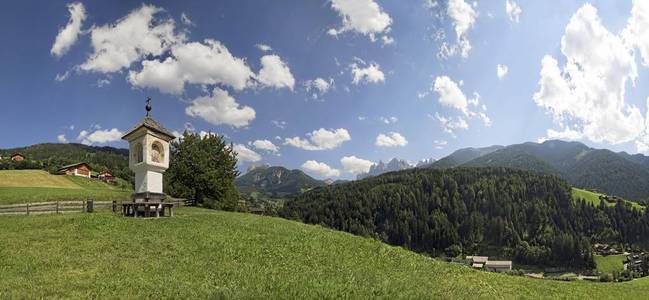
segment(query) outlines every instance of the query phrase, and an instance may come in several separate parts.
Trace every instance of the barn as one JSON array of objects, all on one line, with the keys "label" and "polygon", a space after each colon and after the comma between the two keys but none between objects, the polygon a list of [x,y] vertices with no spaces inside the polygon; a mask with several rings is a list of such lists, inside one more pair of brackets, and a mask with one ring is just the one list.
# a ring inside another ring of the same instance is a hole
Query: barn
[{"label": "barn", "polygon": [[81,163],[77,163],[61,167],[59,170],[59,173],[67,175],[78,176],[86,177],[90,178],[92,169],[91,168],[88,164],[84,162],[79,162]]},{"label": "barn", "polygon": [[10,157],[12,161],[21,161],[25,160],[25,156],[21,155],[23,154],[17,153],[15,153],[10,156]]}]

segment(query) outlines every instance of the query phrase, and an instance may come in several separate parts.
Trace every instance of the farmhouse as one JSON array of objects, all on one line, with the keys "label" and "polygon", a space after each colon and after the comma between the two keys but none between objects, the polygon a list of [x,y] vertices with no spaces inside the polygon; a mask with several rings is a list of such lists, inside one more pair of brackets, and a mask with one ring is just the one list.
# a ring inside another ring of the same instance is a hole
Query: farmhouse
[{"label": "farmhouse", "polygon": [[487,261],[484,266],[484,268],[490,271],[501,272],[509,271],[512,270],[512,261]]},{"label": "farmhouse", "polygon": [[104,170],[100,172],[97,177],[101,180],[107,182],[112,182],[116,179],[115,178],[108,170]]},{"label": "farmhouse", "polygon": [[467,261],[473,268],[480,269],[484,269],[489,271],[502,272],[512,270],[512,261],[495,261],[489,260],[487,256],[466,256]]},{"label": "farmhouse", "polygon": [[25,160],[25,156],[21,155],[23,154],[17,153],[15,153],[11,155],[10,158],[13,161],[21,161]]},{"label": "farmhouse", "polygon": [[90,178],[92,169],[91,168],[87,163],[81,162],[79,163],[72,164],[70,165],[64,166],[59,169],[59,173],[67,175],[79,176],[86,177]]}]

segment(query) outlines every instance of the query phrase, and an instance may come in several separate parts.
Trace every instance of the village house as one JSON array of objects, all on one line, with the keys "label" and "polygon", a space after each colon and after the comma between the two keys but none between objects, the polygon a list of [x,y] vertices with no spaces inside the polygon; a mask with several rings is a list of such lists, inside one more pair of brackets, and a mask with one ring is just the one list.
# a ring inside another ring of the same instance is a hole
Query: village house
[{"label": "village house", "polygon": [[624,264],[624,270],[627,270],[643,274],[645,270],[644,271],[643,265],[643,261],[640,254],[638,253],[632,253],[628,255],[627,254],[627,258]]},{"label": "village house", "polygon": [[603,244],[597,243],[593,245],[593,250],[595,254],[604,256],[611,255],[616,255],[620,253],[618,250],[612,247],[607,244]]},{"label": "village house", "polygon": [[508,271],[512,270],[512,261],[497,261],[491,260],[486,256],[466,256],[467,261],[473,268],[480,269],[484,269],[489,271],[502,272]]},{"label": "village house", "polygon": [[115,177],[107,170],[104,170],[100,172],[99,173],[97,177],[99,178],[97,179],[107,182],[111,182],[115,181]]},{"label": "village house", "polygon": [[21,155],[23,154],[17,153],[15,153],[11,155],[10,158],[13,161],[21,161],[25,160],[25,156]]},{"label": "village house", "polygon": [[490,260],[485,263],[484,267],[486,270],[498,272],[504,272],[512,270],[512,261],[494,261]]},{"label": "village house", "polygon": [[86,177],[90,178],[92,169],[91,168],[87,163],[81,162],[82,163],[77,163],[61,167],[59,170],[59,173],[67,175],[78,176]]}]

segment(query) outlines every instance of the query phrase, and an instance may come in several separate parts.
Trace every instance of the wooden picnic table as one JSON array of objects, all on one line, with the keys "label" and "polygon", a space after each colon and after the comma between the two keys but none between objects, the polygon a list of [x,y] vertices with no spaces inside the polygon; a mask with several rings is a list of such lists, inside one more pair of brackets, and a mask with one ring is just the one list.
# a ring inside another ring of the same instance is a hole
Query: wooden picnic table
[{"label": "wooden picnic table", "polygon": [[[124,216],[137,217],[141,214],[142,217],[155,217],[166,216],[165,211],[168,210],[168,216],[173,218],[173,209],[174,205],[173,203],[157,202],[123,202],[122,205],[122,213]],[[141,207],[143,209],[138,209]]]}]

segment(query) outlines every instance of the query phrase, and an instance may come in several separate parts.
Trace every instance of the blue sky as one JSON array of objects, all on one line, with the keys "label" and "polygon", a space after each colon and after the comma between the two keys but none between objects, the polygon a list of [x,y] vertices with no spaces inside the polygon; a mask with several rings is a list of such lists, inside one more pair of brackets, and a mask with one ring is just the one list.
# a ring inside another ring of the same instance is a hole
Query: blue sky
[{"label": "blue sky", "polygon": [[49,1],[5,3],[0,14],[0,33],[4,41],[0,51],[1,149],[45,142],[68,142],[127,147],[118,137],[143,117],[145,97],[153,97],[153,116],[172,131],[218,132],[237,146],[242,170],[252,163],[266,163],[301,169],[318,178],[351,178],[377,161],[397,157],[414,162],[427,158],[440,158],[459,148],[518,143],[553,138],[581,141],[591,146],[634,153],[648,151],[649,139],[645,125],[649,53],[648,6],[644,1],[562,1],[550,4],[545,1],[381,1],[377,0],[285,1],[156,1],[140,3],[129,1],[60,2]]}]

